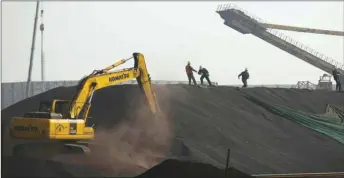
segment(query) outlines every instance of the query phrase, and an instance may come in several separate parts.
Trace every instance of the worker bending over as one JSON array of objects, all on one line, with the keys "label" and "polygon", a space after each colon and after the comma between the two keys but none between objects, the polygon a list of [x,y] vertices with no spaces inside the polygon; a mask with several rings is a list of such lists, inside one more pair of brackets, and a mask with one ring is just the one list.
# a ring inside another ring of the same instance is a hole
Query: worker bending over
[{"label": "worker bending over", "polygon": [[190,63],[190,62],[189,60],[185,68],[189,83],[190,86],[191,84],[191,80],[193,80],[194,85],[197,85],[196,81],[193,75],[193,72],[198,72],[194,69],[193,69]]},{"label": "worker bending over", "polygon": [[332,70],[333,77],[336,83],[336,91],[341,91],[341,86],[340,77],[340,73],[335,67],[333,71]]},{"label": "worker bending over", "polygon": [[203,84],[203,79],[205,78],[207,81],[210,87],[211,86],[212,86],[211,82],[209,78],[209,73],[207,69],[202,67],[201,65],[199,68],[198,74],[201,75],[200,79],[202,86]]},{"label": "worker bending over", "polygon": [[247,86],[247,79],[249,79],[249,74],[247,69],[246,67],[245,71],[241,72],[238,76],[239,80],[241,76],[243,84],[243,86],[241,87],[246,88]]}]

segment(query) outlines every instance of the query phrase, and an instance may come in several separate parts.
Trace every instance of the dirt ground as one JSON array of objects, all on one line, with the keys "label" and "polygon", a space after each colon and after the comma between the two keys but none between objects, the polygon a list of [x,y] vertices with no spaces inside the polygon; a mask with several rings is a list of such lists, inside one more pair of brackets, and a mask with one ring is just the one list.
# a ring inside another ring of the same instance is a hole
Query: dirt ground
[{"label": "dirt ground", "polygon": [[[89,125],[95,124],[97,142],[107,147],[110,151],[106,153],[101,152],[95,153],[93,157],[78,159],[72,157],[58,158],[53,161],[35,161],[27,159],[16,159],[11,156],[11,147],[20,142],[11,140],[8,135],[8,120],[14,116],[22,116],[25,112],[37,110],[40,100],[56,98],[63,99],[69,99],[74,91],[74,87],[65,87],[57,88],[17,103],[2,110],[2,145],[3,171],[6,175],[31,174],[37,176],[86,176],[94,175],[105,176],[126,175],[131,176],[138,175],[168,158],[206,163],[222,169],[225,165],[227,148],[231,148],[231,166],[243,172],[250,174],[303,172],[344,171],[344,146],[332,139],[297,124],[274,115],[244,98],[241,92],[246,92],[274,104],[280,104],[312,113],[324,113],[326,104],[343,104],[344,94],[332,92],[283,89],[250,88],[239,91],[235,88],[228,87],[206,88],[199,88],[181,85],[157,85],[155,88],[163,115],[156,120],[152,118],[137,85],[121,85],[103,89],[97,92],[94,97],[90,114]],[[171,161],[164,165],[164,169],[173,171],[176,167],[187,164],[197,167],[196,163]]]}]

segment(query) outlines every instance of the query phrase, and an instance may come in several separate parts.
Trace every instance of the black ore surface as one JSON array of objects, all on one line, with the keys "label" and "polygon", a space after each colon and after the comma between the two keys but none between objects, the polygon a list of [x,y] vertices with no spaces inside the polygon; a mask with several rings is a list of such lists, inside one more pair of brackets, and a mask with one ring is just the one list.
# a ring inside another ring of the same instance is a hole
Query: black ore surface
[{"label": "black ore surface", "polygon": [[[164,161],[160,164],[154,167],[140,175],[134,178],[194,178],[221,178],[225,176],[225,170],[212,166],[208,164],[194,162],[186,161],[182,161],[170,159]],[[240,171],[234,168],[228,168],[227,178],[248,178],[253,177]]]},{"label": "black ore surface", "polygon": [[[248,174],[318,172],[327,172],[344,171],[344,146],[333,139],[298,124],[275,115],[261,107],[247,100],[241,93],[244,92],[259,98],[271,104],[277,104],[312,113],[324,113],[326,104],[344,104],[344,94],[340,93],[324,91],[312,91],[292,89],[251,88],[237,90],[231,87],[203,88],[180,85],[154,85],[160,106],[166,117],[166,123],[163,127],[159,125],[150,125],[150,118],[135,118],[135,115],[145,115],[142,108],[143,96],[136,85],[120,85],[97,91],[94,96],[90,113],[89,125],[95,124],[96,130],[96,136],[106,136],[105,142],[114,142],[108,147],[117,151],[112,156],[106,155],[99,159],[99,163],[104,164],[103,157],[107,157],[112,160],[121,156],[121,160],[132,161],[121,164],[121,173],[125,172],[125,175],[155,176],[159,173],[167,176],[177,174],[176,177],[184,177],[180,174],[189,174],[185,177],[210,176],[223,175],[227,149],[231,148],[231,165],[234,170],[239,170]],[[25,112],[34,111],[39,107],[39,101],[56,98],[61,99],[70,99],[75,91],[75,87],[61,87],[40,94],[19,102],[2,110],[1,116],[2,128],[2,175],[53,176],[69,177],[74,176],[101,176],[109,174],[103,170],[90,166],[71,164],[70,158],[61,158],[60,162],[49,160],[45,161],[12,157],[11,149],[15,145],[24,141],[12,140],[9,136],[9,122],[11,117],[22,116]],[[146,128],[168,130],[171,134],[165,138],[170,142],[169,150],[155,158],[149,159],[150,163],[142,162],[142,156],[152,155],[150,151],[142,151],[142,148],[150,147],[150,150],[161,150],[161,145],[156,146],[148,142],[146,138],[137,137],[142,130],[136,126],[119,127],[123,121],[138,120],[138,125]],[[120,165],[116,163],[111,175],[119,175],[117,169]],[[141,153],[133,161],[132,156],[137,152]],[[99,164],[93,159],[91,163]],[[152,171],[144,172],[152,167]],[[127,148],[128,145],[136,149]],[[177,168],[183,170],[178,172]]]}]

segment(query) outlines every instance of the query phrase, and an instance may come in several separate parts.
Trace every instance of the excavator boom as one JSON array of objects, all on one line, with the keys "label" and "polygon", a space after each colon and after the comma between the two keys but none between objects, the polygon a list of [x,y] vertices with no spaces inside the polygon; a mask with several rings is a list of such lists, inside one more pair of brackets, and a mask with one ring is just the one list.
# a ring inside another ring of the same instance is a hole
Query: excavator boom
[{"label": "excavator boom", "polygon": [[148,102],[150,106],[152,113],[155,114],[157,110],[155,96],[153,91],[143,55],[139,53],[134,53],[132,58],[133,58],[135,63],[133,68],[126,69],[118,71],[110,72],[109,71],[114,68],[124,63],[130,59],[123,59],[110,66],[103,69],[95,71],[80,81],[77,87],[77,92],[71,103],[70,112],[71,118],[76,119],[82,119],[86,120],[91,105],[91,101],[94,93],[97,90],[131,80],[136,79],[141,90],[145,95]]}]

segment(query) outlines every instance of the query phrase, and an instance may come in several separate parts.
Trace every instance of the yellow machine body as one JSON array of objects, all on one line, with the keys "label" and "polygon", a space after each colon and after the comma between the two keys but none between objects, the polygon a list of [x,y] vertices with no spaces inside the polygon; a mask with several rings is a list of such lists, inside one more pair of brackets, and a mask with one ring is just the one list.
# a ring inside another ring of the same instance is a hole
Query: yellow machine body
[{"label": "yellow machine body", "polygon": [[[100,89],[134,79],[136,79],[139,87],[138,87],[146,97],[147,103],[150,107],[152,114],[155,115],[159,109],[156,99],[156,96],[152,88],[149,74],[147,70],[145,60],[143,55],[139,53],[133,53],[133,57],[127,59],[123,59],[103,69],[94,71],[89,75],[81,80],[77,86],[75,96],[70,100],[61,100],[57,99],[50,101],[41,101],[40,106],[38,111],[25,113],[23,117],[13,117],[10,126],[10,134],[13,139],[23,139],[35,141],[40,140],[57,141],[63,143],[76,143],[80,141],[91,140],[95,137],[95,132],[92,125],[91,127],[87,126],[87,120],[89,111],[91,107],[91,103],[94,92]],[[126,61],[134,57],[134,67],[132,68],[110,72],[110,70],[126,62]],[[23,147],[13,149],[16,150],[20,150],[24,147],[27,151],[27,144]],[[39,145],[39,149],[43,146]]]},{"label": "yellow machine body", "polygon": [[28,119],[23,117],[14,117],[12,123],[13,127],[11,131],[12,138],[27,139],[40,139],[63,140],[89,140],[94,138],[94,129],[91,127],[85,127],[85,121],[81,119],[52,119],[32,118]]}]

